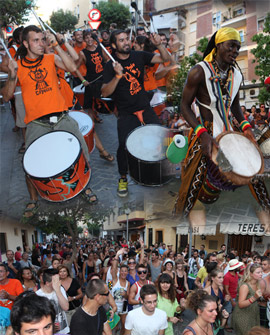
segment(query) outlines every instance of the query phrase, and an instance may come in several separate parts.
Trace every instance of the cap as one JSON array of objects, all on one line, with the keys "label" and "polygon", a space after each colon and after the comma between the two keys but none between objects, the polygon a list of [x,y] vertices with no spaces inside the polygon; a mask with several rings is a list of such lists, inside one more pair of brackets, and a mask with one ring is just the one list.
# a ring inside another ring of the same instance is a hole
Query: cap
[{"label": "cap", "polygon": [[270,86],[270,76],[266,78],[264,82],[264,84],[269,84]]},{"label": "cap", "polygon": [[237,259],[233,259],[229,261],[229,269],[227,270],[231,271],[242,266],[244,263],[237,260]]},{"label": "cap", "polygon": [[169,259],[166,259],[163,265],[165,266],[167,263],[171,263],[174,267],[175,264],[174,261],[168,258]]},{"label": "cap", "polygon": [[128,248],[128,244],[121,244],[122,248]]}]

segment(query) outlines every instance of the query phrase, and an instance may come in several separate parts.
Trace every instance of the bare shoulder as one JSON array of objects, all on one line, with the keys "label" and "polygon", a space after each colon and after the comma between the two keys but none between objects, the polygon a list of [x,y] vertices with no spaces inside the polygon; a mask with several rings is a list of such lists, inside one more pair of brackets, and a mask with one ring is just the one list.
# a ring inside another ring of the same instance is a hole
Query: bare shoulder
[{"label": "bare shoulder", "polygon": [[191,68],[191,69],[188,74],[188,79],[189,83],[190,81],[194,82],[193,81],[197,84],[203,80],[204,80],[204,72],[202,67],[198,64]]}]

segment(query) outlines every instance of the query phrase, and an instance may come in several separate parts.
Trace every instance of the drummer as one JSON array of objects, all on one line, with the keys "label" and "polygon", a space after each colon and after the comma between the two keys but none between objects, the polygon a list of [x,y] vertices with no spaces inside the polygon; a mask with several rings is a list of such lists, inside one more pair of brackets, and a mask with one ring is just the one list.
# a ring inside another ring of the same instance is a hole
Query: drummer
[{"label": "drummer", "polygon": [[[84,154],[87,160],[89,159],[88,150],[87,146],[76,121],[69,117],[67,113],[67,106],[65,100],[61,94],[59,88],[56,70],[56,66],[70,72],[75,71],[76,66],[71,57],[63,51],[56,40],[55,36],[47,32],[46,35],[46,42],[50,44],[57,51],[58,55],[48,55],[44,54],[45,46],[44,34],[37,26],[31,25],[24,28],[22,35],[22,45],[17,52],[20,58],[17,62],[18,66],[18,71],[17,75],[20,82],[26,111],[25,122],[27,124],[26,139],[26,148],[36,139],[45,134],[55,130],[61,130],[68,131],[75,135],[80,141]],[[28,177],[26,175],[26,182],[30,196],[30,200],[26,207],[24,215],[27,218],[32,217],[38,209],[38,193]],[[90,188],[86,188],[83,194],[90,205],[98,200],[92,192]]]},{"label": "drummer", "polygon": [[4,101],[8,102],[13,95],[13,94],[16,87],[17,77],[17,72],[18,68],[17,63],[14,59],[9,59],[7,68],[8,70],[8,76],[7,81],[4,86],[5,87],[2,87],[0,91],[0,95],[2,95]]},{"label": "drummer", "polygon": [[[129,35],[123,30],[114,30],[111,35],[111,44],[115,51],[115,56],[116,62],[109,61],[105,66],[104,75],[104,83],[101,89],[102,96],[107,97],[113,95],[118,112],[118,126],[117,124],[119,144],[117,155],[117,160],[120,177],[117,192],[118,196],[123,197],[128,196],[128,186],[127,177],[128,167],[125,149],[125,143],[129,133],[134,129],[144,123],[150,123],[159,124],[158,118],[150,106],[150,102],[144,89],[143,81],[144,67],[148,65],[170,61],[171,57],[167,51],[162,45],[160,41],[160,36],[156,34],[151,35],[150,39],[161,54],[155,54],[142,51],[140,52],[131,50],[131,43],[129,39]],[[143,119],[138,118],[140,111]]]},{"label": "drummer", "polygon": [[[176,206],[177,212],[188,216],[196,201],[206,175],[207,167],[207,159],[211,159],[212,148],[218,146],[214,138],[225,130],[232,130],[232,126],[230,122],[230,113],[234,116],[240,125],[241,130],[246,137],[256,144],[249,122],[245,120],[239,102],[239,89],[242,79],[242,75],[235,66],[241,43],[239,32],[233,28],[221,28],[211,37],[204,55],[204,61],[197,64],[189,72],[186,83],[183,90],[181,106],[180,108],[183,113],[185,119],[193,129],[194,133],[189,144],[189,148],[182,171],[182,182],[180,187],[178,200]],[[249,185],[253,195],[265,211],[270,211],[270,202],[265,185],[260,181],[259,187],[255,187],[253,183]],[[199,106],[201,121],[198,120],[191,109],[192,102],[195,98]],[[222,93],[218,99],[218,97],[214,88],[219,81]]]}]

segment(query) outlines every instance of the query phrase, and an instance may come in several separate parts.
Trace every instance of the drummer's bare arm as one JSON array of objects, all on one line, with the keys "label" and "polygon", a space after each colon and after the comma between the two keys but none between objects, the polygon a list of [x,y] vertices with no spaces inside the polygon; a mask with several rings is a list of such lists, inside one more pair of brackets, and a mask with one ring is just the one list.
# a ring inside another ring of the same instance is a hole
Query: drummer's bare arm
[{"label": "drummer's bare arm", "polygon": [[162,65],[164,64],[160,64],[157,70],[154,75],[156,80],[158,80],[164,78],[169,72],[179,66],[174,62],[175,63],[170,65],[166,66]]},{"label": "drummer's bare arm", "polygon": [[76,61],[80,58],[79,57],[77,53],[73,47],[67,42],[64,36],[64,35],[57,33],[56,38],[57,36],[57,40],[59,44],[64,44],[66,48],[68,53],[72,58],[75,62]]},{"label": "drummer's bare arm", "polygon": [[[240,124],[243,120],[244,122],[245,118],[242,112],[239,101],[239,92],[238,92],[231,106],[231,111],[234,116],[238,122]],[[254,135],[251,128],[247,128],[243,133],[247,138],[256,144],[257,143]]]},{"label": "drummer's bare arm", "polygon": [[82,64],[86,64],[86,58],[83,52],[81,50],[79,53],[79,57],[77,61],[75,61],[75,63],[78,69]]},{"label": "drummer's bare arm", "polygon": [[167,50],[161,43],[161,39],[159,35],[157,34],[151,34],[150,37],[151,42],[153,43],[158,50],[159,52],[159,54],[157,53],[154,55],[151,61],[151,63],[155,64],[156,63],[172,62],[173,60],[173,59]]},{"label": "drummer's bare arm", "polygon": [[8,66],[10,57],[9,59],[8,55],[4,55],[2,58],[2,62],[0,64],[0,72],[3,72],[8,73],[9,71]]},{"label": "drummer's bare arm", "polygon": [[102,85],[101,91],[101,95],[104,97],[107,97],[111,95],[115,90],[119,82],[123,75],[123,68],[121,64],[117,62],[113,63],[112,63],[115,73],[115,75],[112,80],[108,83]]},{"label": "drummer's bare arm", "polygon": [[[182,95],[182,99],[180,109],[183,114],[184,118],[193,129],[194,129],[200,124],[195,115],[191,107],[193,102],[199,91],[203,85],[204,81],[204,74],[203,70],[201,66],[197,65],[190,70],[186,83],[184,87]],[[212,153],[212,145],[218,147],[217,143],[213,138],[208,132],[203,132],[200,137],[201,144],[204,155],[211,157]]]},{"label": "drummer's bare arm", "polygon": [[86,80],[85,79],[82,75],[80,71],[77,69],[75,72],[78,78],[81,80],[82,84],[82,85],[87,86],[89,85],[89,82]]},{"label": "drummer's bare arm", "polygon": [[60,68],[66,70],[64,71],[73,72],[76,70],[76,66],[74,62],[70,56],[61,48],[57,41],[55,36],[47,31],[46,34],[46,43],[47,41],[48,45],[53,46],[54,50],[56,51],[58,55],[54,55],[55,59],[55,65]]},{"label": "drummer's bare arm", "polygon": [[5,85],[0,92],[3,96],[4,101],[9,101],[12,97],[16,87],[17,79],[17,73],[18,67],[17,62],[13,59],[9,59],[8,66],[8,77],[7,81]]}]

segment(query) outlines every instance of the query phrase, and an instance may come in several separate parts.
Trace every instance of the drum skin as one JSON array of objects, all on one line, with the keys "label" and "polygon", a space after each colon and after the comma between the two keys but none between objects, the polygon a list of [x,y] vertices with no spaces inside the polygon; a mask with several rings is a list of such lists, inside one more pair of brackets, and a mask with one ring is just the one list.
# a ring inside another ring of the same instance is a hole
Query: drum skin
[{"label": "drum skin", "polygon": [[[29,156],[27,155],[33,144],[38,144],[38,140],[43,137],[49,135],[53,133],[61,133],[61,131],[46,134],[37,139],[29,146],[24,155],[23,161],[24,169],[27,175],[34,186],[37,190],[39,194],[43,199],[53,202],[61,202],[72,199],[80,193],[87,185],[90,179],[91,173],[91,169],[82,152],[82,150],[79,143],[79,148],[78,154],[73,163],[69,166],[63,171],[53,176],[43,177],[38,177],[31,175],[28,171],[28,167],[36,163],[32,160],[33,155],[27,164],[27,161]],[[47,159],[49,165],[54,164],[54,160]],[[37,162],[41,158],[37,155],[36,156]],[[69,133],[71,137],[72,135],[78,141],[76,137]],[[42,150],[40,150],[40,155],[42,155]]]},{"label": "drum skin", "polygon": [[[256,174],[261,174],[264,170],[264,160],[261,151],[258,146],[253,142],[248,139],[242,134],[237,132],[228,131],[218,135],[215,139],[219,145],[223,144],[224,139],[227,135],[226,142],[222,150],[226,149],[228,156],[233,155],[236,157],[232,157],[232,161],[237,161],[236,167],[233,167],[233,171],[225,172],[219,169],[221,174],[225,177],[225,179],[235,185],[245,185],[249,184]],[[247,168],[252,165],[254,171],[248,175],[245,175],[238,173],[239,167]],[[213,162],[217,165],[216,157],[217,155],[217,149],[213,146],[213,151],[212,158]],[[230,143],[231,147],[226,146]],[[230,160],[230,157],[226,157],[226,158]]]},{"label": "drum skin", "polygon": [[84,93],[85,89],[83,85],[79,85],[75,87],[74,86],[73,91],[81,106],[85,105],[84,104]]},{"label": "drum skin", "polygon": [[84,138],[88,148],[88,153],[92,153],[95,147],[94,134],[94,124],[90,116],[86,113],[81,110],[79,111],[77,111],[73,110],[69,112],[69,114],[78,124],[78,126]]},{"label": "drum skin", "polygon": [[147,186],[159,186],[169,181],[172,177],[167,173],[168,161],[165,155],[169,140],[168,141],[169,130],[159,125],[152,125],[151,124],[143,126],[137,128],[130,133],[127,139],[126,143],[129,172],[130,176],[139,184]]},{"label": "drum skin", "polygon": [[260,137],[257,141],[258,144],[261,150],[263,155],[265,158],[269,158],[270,156],[270,129],[268,125],[266,125],[260,132]]}]

